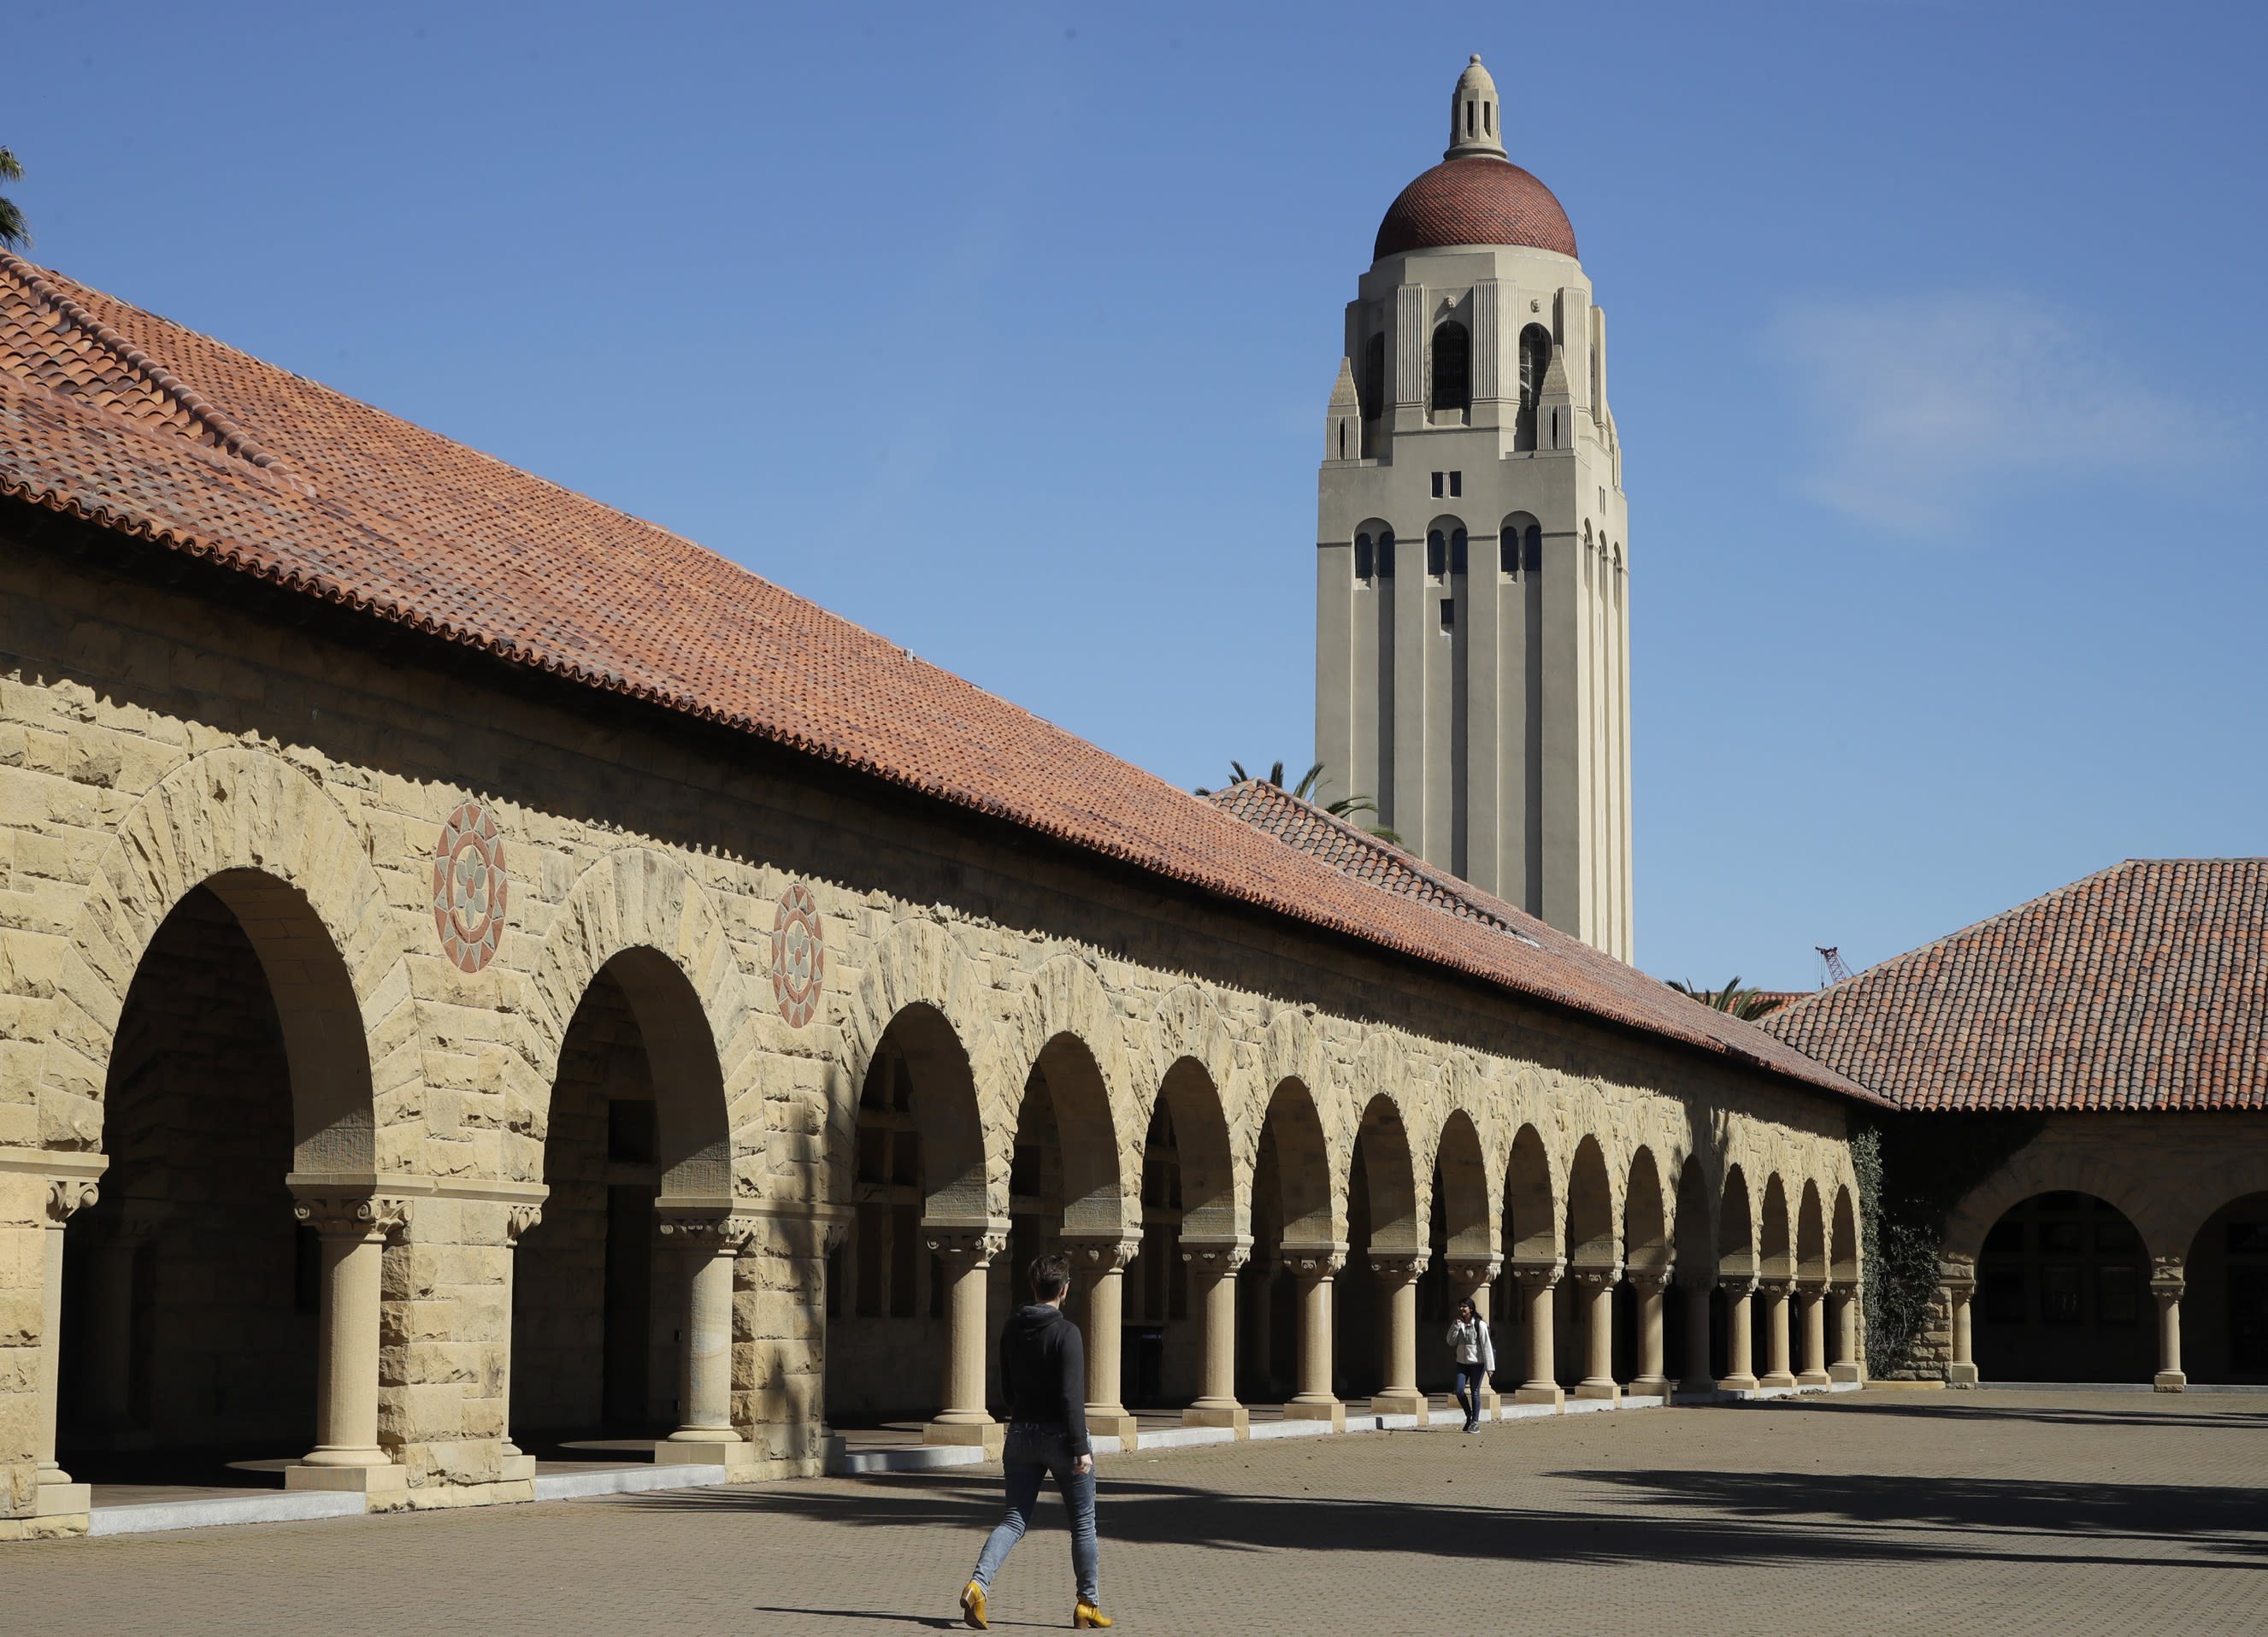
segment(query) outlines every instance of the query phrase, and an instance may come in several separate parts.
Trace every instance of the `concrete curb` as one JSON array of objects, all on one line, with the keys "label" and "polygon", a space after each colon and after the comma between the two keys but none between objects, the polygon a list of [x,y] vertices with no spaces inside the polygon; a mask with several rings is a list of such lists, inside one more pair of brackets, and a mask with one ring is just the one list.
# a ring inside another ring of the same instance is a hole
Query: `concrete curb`
[{"label": "concrete curb", "polygon": [[721,1485],[732,1482],[726,1467],[714,1464],[689,1464],[612,1468],[580,1472],[539,1475],[534,1478],[534,1501],[543,1501]]},{"label": "concrete curb", "polygon": [[99,1537],[237,1524],[298,1521],[366,1515],[367,1499],[362,1493],[336,1491],[278,1491],[271,1494],[224,1497],[94,1508],[90,1514],[89,1536]]}]

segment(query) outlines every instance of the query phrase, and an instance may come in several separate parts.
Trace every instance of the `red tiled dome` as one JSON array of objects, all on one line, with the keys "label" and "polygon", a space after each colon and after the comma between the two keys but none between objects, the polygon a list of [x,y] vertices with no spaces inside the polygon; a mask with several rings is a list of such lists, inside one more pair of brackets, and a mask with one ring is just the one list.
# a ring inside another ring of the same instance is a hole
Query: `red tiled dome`
[{"label": "red tiled dome", "polygon": [[1421,174],[1403,191],[1387,212],[1376,236],[1373,260],[1414,249],[1465,244],[1525,246],[1577,256],[1576,240],[1565,210],[1548,188],[1522,167],[1496,158],[1470,158],[1445,162]]}]

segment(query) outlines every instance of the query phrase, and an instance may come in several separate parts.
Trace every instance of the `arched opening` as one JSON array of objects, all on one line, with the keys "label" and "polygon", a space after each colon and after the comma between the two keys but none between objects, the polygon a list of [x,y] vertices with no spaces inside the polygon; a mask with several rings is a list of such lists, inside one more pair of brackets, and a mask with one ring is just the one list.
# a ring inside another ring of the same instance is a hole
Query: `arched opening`
[{"label": "arched opening", "polygon": [[1372,1397],[1387,1383],[1388,1304],[1394,1279],[1390,1267],[1383,1276],[1371,1265],[1378,1258],[1404,1259],[1425,1248],[1416,1210],[1414,1169],[1407,1133],[1398,1110],[1391,1100],[1382,1095],[1373,1098],[1359,1123],[1349,1178],[1346,1215],[1347,1261],[1334,1308],[1335,1352],[1341,1396]]},{"label": "arched opening", "polygon": [[509,1424],[520,1445],[542,1457],[594,1459],[593,1445],[665,1438],[681,1420],[680,1351],[693,1265],[661,1228],[665,1199],[715,1199],[729,1194],[728,1136],[719,1065],[701,1003],[681,970],[658,950],[640,947],[618,952],[590,980],[563,1036],[547,1114],[543,1179],[549,1190],[541,1221],[528,1230],[515,1254],[512,1313],[513,1367]]},{"label": "arched opening", "polygon": [[1795,1278],[1806,1282],[1824,1283],[1830,1275],[1824,1215],[1817,1184],[1808,1180],[1803,1184],[1797,1219],[1793,1271]]},{"label": "arched opening", "polygon": [[[1623,1213],[1624,1265],[1631,1276],[1666,1275],[1672,1259],[1668,1216],[1659,1169],[1651,1147],[1641,1147],[1632,1157],[1626,1184]],[[1618,1294],[1616,1318],[1616,1378],[1627,1383],[1639,1375],[1639,1292],[1633,1278],[1625,1278]]]},{"label": "arched opening", "polygon": [[1987,1381],[2148,1382],[2157,1370],[2154,1307],[2148,1288],[2150,1262],[2139,1233],[2116,1206],[2076,1191],[2033,1195],[2006,1212],[1985,1235],[1979,1257],[1971,1316],[1973,1355],[1981,1379]]},{"label": "arched opening", "polygon": [[1789,1293],[1795,1272],[1791,1224],[1785,1184],[1777,1172],[1767,1177],[1757,1224],[1759,1294],[1750,1305],[1752,1356],[1756,1374],[1769,1385],[1787,1385],[1774,1374],[1779,1367],[1773,1353],[1773,1322],[1777,1303],[1793,1303]]},{"label": "arched opening", "polygon": [[1364,356],[1364,371],[1360,394],[1363,417],[1366,423],[1381,417],[1386,399],[1386,337],[1383,331],[1372,335],[1366,345]]},{"label": "arched opening", "polygon": [[[1442,1131],[1433,1167],[1428,1231],[1429,1265],[1420,1281],[1418,1300],[1420,1381],[1428,1391],[1448,1391],[1454,1375],[1454,1360],[1445,1341],[1446,1329],[1469,1287],[1451,1265],[1465,1269],[1484,1265],[1491,1255],[1488,1174],[1477,1132],[1465,1111],[1453,1111]],[[1478,1294],[1484,1301],[1491,1294],[1483,1288]],[[1502,1316],[1491,1313],[1492,1326]]]},{"label": "arched opening", "polygon": [[2183,1366],[2191,1383],[2268,1384],[2268,1192],[2244,1195],[2220,1207],[2199,1228],[2189,1247],[2183,1267],[2185,1284],[2181,1308]]},{"label": "arched opening", "polygon": [[[1509,1336],[1513,1345],[1499,1346],[1497,1383],[1504,1390],[1516,1390],[1526,1378],[1526,1352],[1530,1319],[1527,1292],[1517,1278],[1521,1272],[1539,1272],[1557,1266],[1561,1258],[1560,1219],[1548,1151],[1535,1126],[1523,1125],[1515,1135],[1507,1168],[1500,1233],[1506,1266],[1495,1302],[1499,1336]],[[1565,1326],[1555,1324],[1554,1338],[1564,1335]]]},{"label": "arched opening", "polygon": [[1460,413],[1470,409],[1470,336],[1464,325],[1453,320],[1437,325],[1432,336],[1431,409],[1436,414]]},{"label": "arched opening", "polygon": [[1569,1277],[1562,1281],[1557,1324],[1558,1378],[1564,1386],[1585,1380],[1588,1372],[1588,1346],[1594,1286],[1585,1281],[1586,1273],[1619,1282],[1620,1252],[1613,1195],[1604,1156],[1595,1138],[1587,1135],[1578,1145],[1569,1174],[1566,1239]]},{"label": "arched opening", "polygon": [[946,1321],[946,1273],[927,1243],[932,1224],[981,1228],[990,1220],[982,1135],[969,1064],[949,1022],[931,1007],[905,1007],[890,1023],[873,1053],[861,1085],[846,1193],[854,1208],[850,1233],[830,1255],[827,1279],[826,1406],[830,1425],[857,1428],[917,1420],[937,1406]]},{"label": "arched opening", "polygon": [[1290,1264],[1303,1248],[1329,1252],[1339,1242],[1332,1197],[1332,1178],[1321,1122],[1307,1087],[1298,1080],[1285,1080],[1272,1093],[1256,1152],[1252,1198],[1253,1266],[1248,1306],[1239,1327],[1239,1394],[1248,1402],[1275,1402],[1288,1397],[1298,1381],[1300,1291]]},{"label": "arched opening", "polygon": [[1231,1245],[1235,1237],[1233,1187],[1225,1119],[1211,1077],[1200,1063],[1187,1058],[1176,1060],[1166,1075],[1147,1129],[1141,1194],[1141,1253],[1125,1274],[1123,1402],[1134,1408],[1183,1406],[1203,1391],[1204,1340],[1202,1285],[1186,1255],[1196,1247]]},{"label": "arched opening", "polygon": [[152,934],[128,989],[111,1043],[103,1109],[103,1147],[112,1161],[95,1206],[74,1214],[66,1228],[57,1434],[59,1459],[78,1481],[268,1486],[315,1443],[323,1254],[315,1230],[296,1222],[287,1175],[374,1169],[374,1124],[365,1037],[347,967],[315,910],[296,889],[257,871],[224,871],[183,896]]},{"label": "arched opening", "polygon": [[1672,1236],[1678,1277],[1666,1294],[1665,1334],[1666,1373],[1671,1381],[1697,1390],[1718,1374],[1712,1358],[1712,1312],[1719,1257],[1710,1209],[1705,1164],[1698,1155],[1690,1155],[1680,1168],[1675,1186]]},{"label": "arched opening", "polygon": [[1549,330],[1540,324],[1529,324],[1523,328],[1519,338],[1519,405],[1515,427],[1515,450],[1533,450],[1538,447],[1537,409],[1553,347]]},{"label": "arched opening", "polygon": [[[1719,1283],[1712,1293],[1712,1378],[1728,1379],[1734,1354],[1732,1327],[1737,1310],[1743,1324],[1752,1324],[1751,1312],[1759,1305],[1745,1297],[1759,1276],[1754,1212],[1749,1184],[1742,1168],[1735,1164],[1727,1170],[1719,1216],[1715,1263]],[[1741,1351],[1749,1361],[1756,1360],[1752,1329],[1743,1335]]]}]

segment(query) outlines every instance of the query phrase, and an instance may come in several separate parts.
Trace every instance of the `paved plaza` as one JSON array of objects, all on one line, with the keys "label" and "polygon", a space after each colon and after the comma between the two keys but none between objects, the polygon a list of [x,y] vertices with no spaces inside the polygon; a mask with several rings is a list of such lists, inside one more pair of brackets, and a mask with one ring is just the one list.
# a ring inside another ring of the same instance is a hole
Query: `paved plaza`
[{"label": "paved plaza", "polygon": [[[1769,1405],[1576,1416],[1494,1427],[1250,1443],[1101,1458],[1105,1605],[1130,1633],[2251,1633],[2268,1627],[2268,1523],[2258,1486],[2268,1441],[2268,1396],[1875,1391]],[[265,1633],[467,1633],[479,1637],[907,1632],[950,1626],[954,1596],[997,1508],[997,1468],[811,1481],[512,1507],[23,1545],[5,1554],[8,1623],[18,1631]],[[1066,1626],[1071,1601],[1061,1513],[1052,1501],[993,1589],[996,1630]]]}]

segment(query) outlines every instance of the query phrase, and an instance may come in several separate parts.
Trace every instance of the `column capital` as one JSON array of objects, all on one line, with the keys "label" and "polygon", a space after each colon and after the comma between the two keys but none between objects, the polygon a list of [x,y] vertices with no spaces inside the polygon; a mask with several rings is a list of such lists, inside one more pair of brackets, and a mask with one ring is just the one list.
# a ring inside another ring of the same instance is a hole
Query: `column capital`
[{"label": "column capital", "polygon": [[2179,1300],[2184,1292],[2185,1283],[2183,1257],[2153,1257],[2150,1287],[2153,1294],[2162,1302]]},{"label": "column capital", "polygon": [[315,1192],[295,1193],[293,1213],[299,1223],[313,1227],[322,1239],[379,1243],[407,1227],[412,1218],[412,1199],[374,1192]]},{"label": "column capital", "polygon": [[1349,1247],[1342,1242],[1329,1244],[1283,1245],[1280,1253],[1285,1264],[1299,1280],[1307,1284],[1335,1276],[1344,1267]]},{"label": "column capital", "polygon": [[1558,1284],[1565,1270],[1565,1264],[1557,1257],[1547,1262],[1515,1259],[1511,1267],[1511,1277],[1516,1283],[1532,1289],[1554,1287]]},{"label": "column capital", "polygon": [[1425,1272],[1431,1262],[1430,1251],[1388,1250],[1371,1252],[1366,1258],[1371,1271],[1379,1275],[1389,1285],[1397,1287],[1413,1282]]},{"label": "column capital", "polygon": [[1829,1287],[1831,1293],[1848,1298],[1859,1298],[1863,1293],[1863,1280],[1835,1279],[1830,1281]]},{"label": "column capital", "polygon": [[1625,1274],[1628,1280],[1637,1290],[1649,1294],[1661,1292],[1673,1282],[1675,1278],[1674,1269],[1669,1265],[1652,1267],[1627,1269]]},{"label": "column capital", "polygon": [[1123,1272],[1139,1255],[1143,1244],[1138,1235],[1111,1234],[1093,1235],[1066,1235],[1060,1236],[1064,1250],[1070,1259],[1076,1275],[1091,1278]]},{"label": "column capital", "polygon": [[1451,1255],[1444,1260],[1451,1279],[1456,1284],[1478,1287],[1492,1284],[1502,1272],[1504,1260],[1499,1257],[1472,1257]]},{"label": "column capital", "polygon": [[1940,1282],[1951,1291],[1972,1291],[1976,1283],[1976,1265],[1973,1258],[1951,1255],[1940,1260]]},{"label": "column capital", "polygon": [[946,1262],[973,1267],[986,1267],[1006,1249],[1007,1234],[997,1230],[964,1228],[927,1228],[923,1231],[925,1247]]},{"label": "column capital", "polygon": [[1736,1300],[1752,1294],[1759,1287],[1760,1279],[1754,1273],[1737,1273],[1734,1274],[1720,1274],[1716,1280],[1717,1285],[1724,1290],[1728,1299]]},{"label": "column capital", "polygon": [[673,1212],[665,1206],[658,1212],[659,1233],[678,1250],[697,1256],[739,1256],[756,1236],[760,1222],[755,1218],[730,1212],[688,1209]]},{"label": "column capital", "polygon": [[1235,1239],[1207,1242],[1184,1238],[1182,1242],[1182,1259],[1200,1272],[1231,1275],[1241,1271],[1250,1262],[1253,1248],[1248,1236],[1239,1236]]},{"label": "column capital", "polygon": [[1797,1280],[1793,1276],[1778,1276],[1758,1279],[1756,1286],[1768,1295],[1784,1300],[1793,1294],[1797,1286]]},{"label": "column capital", "polygon": [[1824,1277],[1799,1277],[1794,1282],[1798,1293],[1808,1297],[1815,1297],[1824,1294],[1831,1282]]},{"label": "column capital", "polygon": [[1577,1265],[1567,1269],[1567,1277],[1576,1284],[1592,1288],[1610,1287],[1620,1281],[1623,1271],[1619,1263],[1607,1265]]},{"label": "column capital", "polygon": [[99,1200],[99,1191],[95,1181],[85,1177],[67,1176],[49,1178],[44,1202],[46,1218],[49,1225],[60,1228],[78,1210],[93,1206]]},{"label": "column capital", "polygon": [[541,1205],[526,1204],[508,1206],[505,1228],[505,1242],[507,1246],[515,1248],[524,1234],[541,1223],[542,1213]]}]

